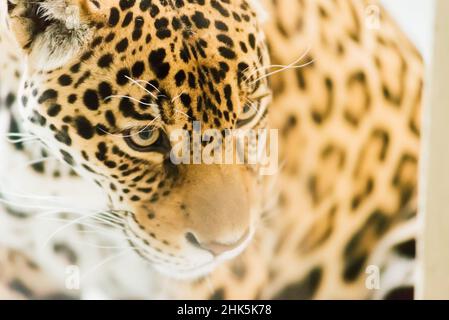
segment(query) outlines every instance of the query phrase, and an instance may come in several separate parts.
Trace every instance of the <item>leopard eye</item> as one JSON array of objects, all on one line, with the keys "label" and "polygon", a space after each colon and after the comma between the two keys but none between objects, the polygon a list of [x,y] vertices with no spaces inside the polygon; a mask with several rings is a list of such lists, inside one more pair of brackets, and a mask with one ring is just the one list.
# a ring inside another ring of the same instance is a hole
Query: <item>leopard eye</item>
[{"label": "leopard eye", "polygon": [[249,101],[243,106],[242,110],[239,115],[237,122],[237,127],[240,128],[244,126],[245,126],[253,121],[259,113],[259,111],[260,103],[256,102],[252,102]]},{"label": "leopard eye", "polygon": [[134,150],[142,152],[157,151],[157,148],[161,147],[161,138],[162,134],[159,128],[153,127],[137,127],[124,131],[124,138],[129,147],[130,147]]},{"label": "leopard eye", "polygon": [[245,104],[240,115],[239,120],[246,120],[251,119],[255,116],[256,116],[258,111],[257,108],[257,104],[255,103],[249,102]]},{"label": "leopard eye", "polygon": [[236,124],[237,128],[250,127],[255,125],[261,121],[265,114],[266,109],[268,105],[271,100],[271,91],[267,90],[259,93],[255,93],[250,96],[245,104],[242,109],[237,120]]}]

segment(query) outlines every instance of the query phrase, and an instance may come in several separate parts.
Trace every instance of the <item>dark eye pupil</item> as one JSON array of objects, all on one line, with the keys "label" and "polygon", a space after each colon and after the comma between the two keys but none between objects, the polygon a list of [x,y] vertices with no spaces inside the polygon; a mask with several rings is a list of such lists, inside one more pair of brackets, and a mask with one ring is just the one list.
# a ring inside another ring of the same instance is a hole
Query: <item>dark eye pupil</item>
[{"label": "dark eye pupil", "polygon": [[245,105],[243,109],[244,114],[245,113],[249,112],[251,107],[250,106],[249,104],[245,104]]},{"label": "dark eye pupil", "polygon": [[152,131],[148,130],[144,130],[140,132],[139,133],[139,137],[144,140],[149,140],[152,136]]}]

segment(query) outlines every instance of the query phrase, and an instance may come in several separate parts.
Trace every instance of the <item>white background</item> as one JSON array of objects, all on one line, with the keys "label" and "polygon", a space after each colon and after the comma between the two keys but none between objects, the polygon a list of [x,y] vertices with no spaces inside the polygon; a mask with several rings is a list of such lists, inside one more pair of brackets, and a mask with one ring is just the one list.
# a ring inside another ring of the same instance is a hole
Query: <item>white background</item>
[{"label": "white background", "polygon": [[428,62],[432,53],[431,49],[433,41],[433,27],[434,5],[434,0],[382,0],[386,8],[394,15],[405,31],[406,31],[422,53]]}]

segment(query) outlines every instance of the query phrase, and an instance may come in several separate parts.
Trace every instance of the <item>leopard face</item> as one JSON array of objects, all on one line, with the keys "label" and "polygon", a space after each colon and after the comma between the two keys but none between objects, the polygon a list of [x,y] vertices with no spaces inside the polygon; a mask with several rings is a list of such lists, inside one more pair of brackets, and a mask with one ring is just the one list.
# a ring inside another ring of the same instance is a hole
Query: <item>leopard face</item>
[{"label": "leopard face", "polygon": [[31,2],[16,0],[9,3],[10,26],[23,50],[27,65],[20,92],[24,125],[42,140],[44,144],[83,177],[93,180],[108,194],[110,201],[108,210],[116,216],[115,222],[124,233],[135,251],[147,260],[158,270],[176,277],[195,277],[210,271],[215,265],[240,253],[250,241],[260,215],[261,205],[256,197],[261,187],[261,179],[251,165],[223,164],[174,165],[169,156],[172,145],[170,134],[180,128],[192,134],[194,120],[201,123],[201,130],[214,129],[222,130],[244,127],[260,127],[269,101],[268,83],[263,75],[267,72],[268,56],[257,13],[251,4],[244,0],[167,0],[44,0]]}]

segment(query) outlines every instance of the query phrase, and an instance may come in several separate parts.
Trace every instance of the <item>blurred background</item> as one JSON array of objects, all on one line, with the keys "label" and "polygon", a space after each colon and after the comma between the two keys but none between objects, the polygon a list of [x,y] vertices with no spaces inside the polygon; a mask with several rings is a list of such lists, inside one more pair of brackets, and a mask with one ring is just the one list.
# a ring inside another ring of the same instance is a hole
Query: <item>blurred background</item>
[{"label": "blurred background", "polygon": [[423,55],[426,61],[430,61],[432,53],[432,36],[433,30],[435,0],[381,0],[385,6],[395,17],[409,35]]}]

